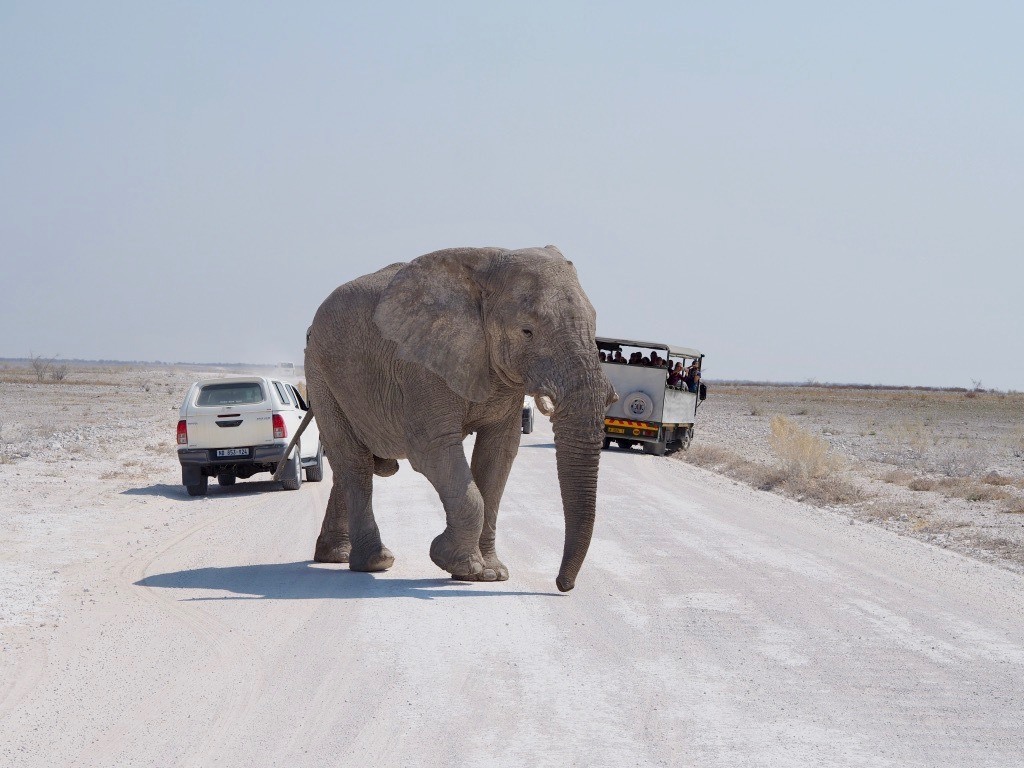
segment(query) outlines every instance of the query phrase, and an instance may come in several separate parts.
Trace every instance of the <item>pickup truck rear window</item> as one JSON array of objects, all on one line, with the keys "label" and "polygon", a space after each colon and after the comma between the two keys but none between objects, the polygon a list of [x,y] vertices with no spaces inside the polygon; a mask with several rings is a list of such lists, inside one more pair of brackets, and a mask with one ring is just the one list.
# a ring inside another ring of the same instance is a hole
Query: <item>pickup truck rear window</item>
[{"label": "pickup truck rear window", "polygon": [[197,406],[218,406],[261,403],[265,398],[262,387],[259,382],[240,382],[212,384],[203,386],[197,399]]}]

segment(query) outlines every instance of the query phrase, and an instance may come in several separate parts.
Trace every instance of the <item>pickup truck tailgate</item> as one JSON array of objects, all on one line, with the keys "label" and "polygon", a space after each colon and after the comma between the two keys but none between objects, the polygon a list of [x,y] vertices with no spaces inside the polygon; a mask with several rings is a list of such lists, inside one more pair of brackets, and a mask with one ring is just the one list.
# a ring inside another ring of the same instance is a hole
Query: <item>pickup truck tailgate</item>
[{"label": "pickup truck tailgate", "polygon": [[[273,442],[273,414],[268,392],[263,394],[261,402],[232,402],[232,391],[217,391],[214,384],[211,392],[199,392],[194,402],[189,405],[186,417],[189,447],[226,448],[258,445]],[[250,384],[256,389],[250,399],[259,399],[261,387],[257,384]],[[242,384],[238,389],[245,394]]]},{"label": "pickup truck tailgate", "polygon": [[258,408],[251,406],[244,408],[235,407],[224,409],[196,408],[191,411],[187,420],[189,443],[190,447],[219,448],[249,446],[269,443],[273,441],[272,412],[268,404]]}]

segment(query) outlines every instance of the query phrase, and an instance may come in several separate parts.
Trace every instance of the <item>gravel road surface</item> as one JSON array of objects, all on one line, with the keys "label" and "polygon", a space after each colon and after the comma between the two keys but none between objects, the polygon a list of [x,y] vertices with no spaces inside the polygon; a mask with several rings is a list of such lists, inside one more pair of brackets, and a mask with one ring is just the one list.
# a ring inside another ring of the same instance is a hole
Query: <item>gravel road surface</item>
[{"label": "gravel road surface", "polygon": [[562,596],[554,586],[564,536],[549,424],[538,416],[536,433],[524,438],[499,518],[499,551],[512,576],[501,584],[453,583],[428,560],[428,545],[442,527],[443,513],[431,486],[404,463],[396,477],[377,481],[375,506],[385,541],[398,558],[391,572],[369,575],[309,562],[331,479],[287,493],[270,481],[246,481],[193,500],[170,481],[147,485],[144,478],[82,514],[81,530],[53,530],[65,556],[51,621],[40,628],[6,627],[0,698],[0,765],[28,766],[1018,766],[1024,762],[1024,579],[1013,573],[745,486],[678,461],[610,450],[602,458],[598,525],[575,591]]}]

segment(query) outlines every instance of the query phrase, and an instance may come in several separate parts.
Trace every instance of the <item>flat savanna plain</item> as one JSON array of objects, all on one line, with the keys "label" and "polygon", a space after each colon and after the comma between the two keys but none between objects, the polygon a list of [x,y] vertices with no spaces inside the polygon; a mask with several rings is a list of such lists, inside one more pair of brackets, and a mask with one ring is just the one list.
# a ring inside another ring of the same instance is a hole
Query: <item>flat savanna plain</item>
[{"label": "flat savanna plain", "polygon": [[[772,493],[779,493],[1024,573],[1024,393],[710,383],[710,395],[701,407],[693,446],[672,456]],[[88,544],[88,530],[102,528],[100,517],[89,523],[128,481],[143,487],[181,483],[173,439],[178,407],[189,384],[201,376],[239,374],[240,369],[205,366],[71,365],[60,382],[38,375],[27,365],[8,364],[0,366],[0,485],[3,500],[0,533],[5,544],[0,563],[7,587],[0,597],[0,625],[47,603],[56,586],[52,570]],[[86,525],[73,538],[61,534],[69,515]],[[773,437],[772,421],[788,429]],[[142,493],[136,503],[148,503]]]},{"label": "flat savanna plain", "polygon": [[696,438],[689,451],[676,453],[673,457],[713,470],[766,491],[781,493],[913,537],[1024,573],[1024,393],[811,385],[710,384],[710,395],[700,409]]},{"label": "flat savanna plain", "polygon": [[[0,765],[322,765],[323,760],[364,765],[913,765],[1016,765],[1019,761],[1022,665],[1019,575],[1024,531],[1020,395],[711,384],[692,448],[667,459],[611,449],[602,458],[599,522],[580,586],[567,596],[553,590],[562,534],[550,425],[544,418],[522,444],[503,503],[500,542],[514,575],[504,584],[458,584],[430,564],[426,546],[445,520],[432,487],[407,467],[375,488],[382,525],[399,560],[386,574],[359,574],[307,561],[330,485],[310,483],[292,494],[260,476],[195,500],[184,495],[173,445],[178,406],[192,380],[240,369],[85,365],[70,367],[63,381],[37,380],[30,368],[0,368]],[[893,533],[921,538],[999,567],[903,538]]]}]

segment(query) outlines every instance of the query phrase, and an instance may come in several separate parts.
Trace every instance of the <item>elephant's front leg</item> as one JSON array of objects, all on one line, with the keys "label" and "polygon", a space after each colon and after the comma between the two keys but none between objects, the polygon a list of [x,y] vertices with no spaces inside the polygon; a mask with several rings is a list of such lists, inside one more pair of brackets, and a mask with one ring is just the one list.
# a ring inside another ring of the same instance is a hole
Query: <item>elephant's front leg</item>
[{"label": "elephant's front leg", "polygon": [[490,425],[478,431],[472,459],[472,474],[482,496],[484,505],[484,520],[479,544],[486,571],[494,571],[498,580],[507,580],[509,576],[508,568],[499,560],[496,550],[496,525],[499,506],[510,470],[518,451],[521,428],[521,412],[517,409],[511,416],[496,424]]},{"label": "elephant's front leg", "polygon": [[437,566],[451,573],[455,578],[494,581],[498,574],[485,568],[479,545],[484,516],[484,501],[474,481],[458,435],[442,441],[444,447],[436,447],[422,455],[409,457],[414,467],[428,478],[437,491],[445,509],[447,525],[444,531],[432,541],[429,556]]}]

